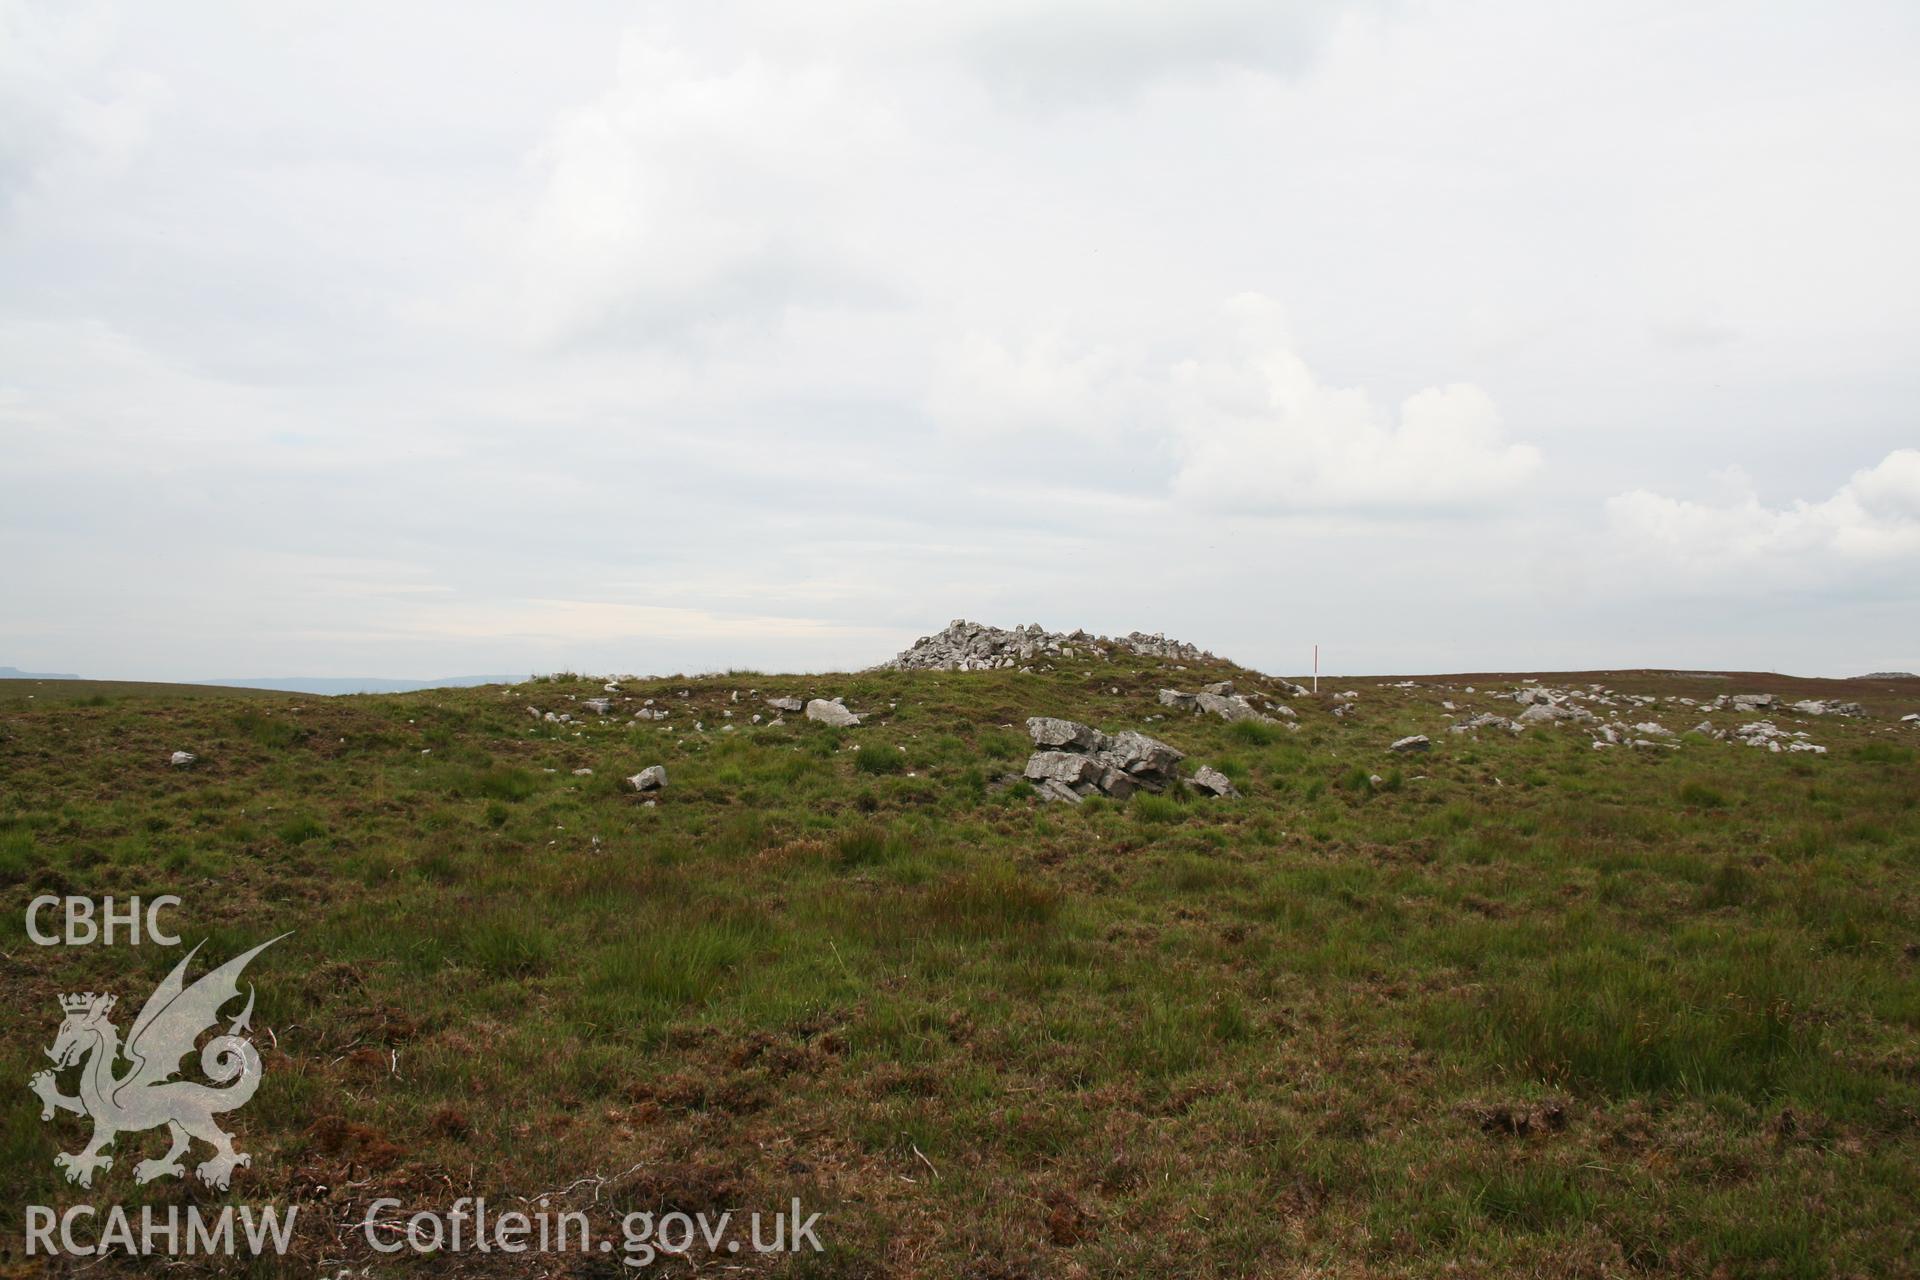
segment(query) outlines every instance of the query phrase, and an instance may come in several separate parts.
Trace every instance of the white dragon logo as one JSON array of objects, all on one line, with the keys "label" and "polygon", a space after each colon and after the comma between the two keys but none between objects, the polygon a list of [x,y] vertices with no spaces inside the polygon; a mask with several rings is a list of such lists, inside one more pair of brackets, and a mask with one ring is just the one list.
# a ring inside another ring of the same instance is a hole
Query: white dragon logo
[{"label": "white dragon logo", "polygon": [[[166,1125],[173,1145],[162,1159],[140,1161],[134,1168],[135,1181],[143,1184],[164,1175],[185,1176],[181,1158],[195,1138],[214,1146],[215,1154],[196,1168],[197,1176],[210,1187],[227,1190],[233,1169],[250,1163],[250,1156],[236,1151],[231,1138],[214,1123],[213,1115],[236,1110],[250,1100],[262,1079],[262,1062],[247,1033],[254,1002],[250,986],[246,1005],[224,1034],[211,1039],[200,1052],[201,1069],[221,1088],[173,1078],[203,1032],[217,1025],[221,1008],[240,995],[237,982],[246,964],[285,933],[242,954],[187,986],[183,975],[200,946],[196,945],[158,986],[136,1017],[123,1048],[109,1014],[117,1000],[113,995],[88,993],[60,997],[65,1017],[48,1056],[57,1065],[32,1075],[28,1086],[43,1100],[42,1120],[51,1120],[57,1111],[89,1115],[95,1126],[91,1142],[81,1152],[57,1154],[55,1160],[69,1181],[89,1188],[95,1170],[110,1170],[114,1161],[104,1153],[118,1135]],[[55,1073],[83,1063],[75,1097],[60,1093]],[[128,1069],[115,1075],[122,1056]]]}]

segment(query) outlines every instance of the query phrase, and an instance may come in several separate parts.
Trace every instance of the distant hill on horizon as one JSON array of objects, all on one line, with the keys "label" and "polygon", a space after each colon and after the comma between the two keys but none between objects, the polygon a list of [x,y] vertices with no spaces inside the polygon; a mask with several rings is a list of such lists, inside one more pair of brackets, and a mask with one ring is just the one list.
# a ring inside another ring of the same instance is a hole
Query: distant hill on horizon
[{"label": "distant hill on horizon", "polygon": [[[439,688],[467,687],[495,683],[518,683],[532,677],[528,675],[503,675],[495,674],[422,679],[400,679],[376,677],[304,677],[220,678],[177,683],[232,688],[300,693],[328,696],[363,693],[400,693]],[[82,681],[90,678],[70,673],[31,672],[10,666],[0,666],[0,679]],[[108,681],[117,684],[129,683],[124,681]]]},{"label": "distant hill on horizon", "polygon": [[468,687],[496,683],[518,683],[530,678],[527,674],[513,675],[493,674],[424,679],[397,679],[370,677],[304,677],[216,678],[197,682],[213,686],[282,691],[331,696],[364,693],[399,693],[438,688]]}]

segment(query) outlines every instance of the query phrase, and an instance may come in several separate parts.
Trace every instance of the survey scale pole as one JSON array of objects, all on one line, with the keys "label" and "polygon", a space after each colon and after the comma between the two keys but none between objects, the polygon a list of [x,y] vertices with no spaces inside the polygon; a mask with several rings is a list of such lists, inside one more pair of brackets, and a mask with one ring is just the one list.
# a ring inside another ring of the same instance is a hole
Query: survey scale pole
[{"label": "survey scale pole", "polygon": [[1313,689],[1312,691],[1317,694],[1319,656],[1318,651],[1318,645],[1316,642],[1313,647],[1313,673],[1312,677]]}]

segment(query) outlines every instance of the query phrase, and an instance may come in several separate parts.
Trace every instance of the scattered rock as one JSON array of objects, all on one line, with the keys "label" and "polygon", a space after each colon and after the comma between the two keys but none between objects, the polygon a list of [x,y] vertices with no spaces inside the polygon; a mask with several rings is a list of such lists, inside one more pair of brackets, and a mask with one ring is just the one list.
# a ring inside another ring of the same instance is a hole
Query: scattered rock
[{"label": "scattered rock", "polygon": [[1769,720],[1759,720],[1741,724],[1731,731],[1733,738],[1750,746],[1763,747],[1777,754],[1781,751],[1826,754],[1826,748],[1807,741],[1805,732],[1791,732],[1781,729]]},{"label": "scattered rock", "polygon": [[1517,733],[1524,731],[1522,727],[1509,718],[1489,712],[1482,712],[1449,726],[1449,733],[1464,733],[1487,727],[1501,728]]},{"label": "scattered rock", "polygon": [[1233,797],[1239,795],[1231,781],[1221,772],[1209,766],[1202,766],[1186,784],[1195,790],[1218,797]]},{"label": "scattered rock", "polygon": [[662,790],[667,784],[667,773],[663,765],[653,765],[645,768],[625,781],[637,792],[650,792]]},{"label": "scattered rock", "polygon": [[1217,694],[1210,692],[1202,692],[1196,696],[1197,710],[1214,714],[1231,723],[1244,720],[1268,721],[1272,718],[1255,709],[1244,696],[1236,694]]},{"label": "scattered rock", "polygon": [[791,713],[798,713],[804,710],[805,705],[799,698],[782,696],[765,699],[766,703],[777,711]]},{"label": "scattered rock", "polygon": [[1398,740],[1392,743],[1389,749],[1394,752],[1424,752],[1431,749],[1431,741],[1426,735],[1412,735]]},{"label": "scattered rock", "polygon": [[572,775],[578,777],[583,777],[592,776],[594,771],[589,767],[581,767],[573,770]]},{"label": "scattered rock", "polygon": [[1865,710],[1860,703],[1829,699],[1831,700],[1805,700],[1792,704],[1791,709],[1802,714],[1817,715],[1865,716]]},{"label": "scattered rock", "polygon": [[196,763],[198,757],[193,753],[182,750],[176,750],[169,756],[169,764],[173,767],[188,767]]},{"label": "scattered rock", "polygon": [[[1187,693],[1172,689],[1161,689],[1157,695],[1160,705],[1196,713],[1212,713],[1229,722],[1244,720],[1270,721],[1273,717],[1264,714],[1253,706],[1246,696],[1234,692],[1232,683],[1223,681],[1206,686],[1199,693]],[[1291,718],[1295,713],[1289,708],[1278,708]]]},{"label": "scattered rock", "polygon": [[584,700],[581,705],[597,714],[604,715],[610,713],[612,706],[611,698],[593,698]]},{"label": "scattered rock", "polygon": [[1551,702],[1535,702],[1514,719],[1516,723],[1522,725],[1536,723],[1562,722],[1591,723],[1597,721],[1598,717],[1581,707]]},{"label": "scattered rock", "polygon": [[861,724],[861,717],[848,710],[841,702],[822,699],[813,699],[805,704],[805,714],[808,719],[836,727],[852,727]]}]

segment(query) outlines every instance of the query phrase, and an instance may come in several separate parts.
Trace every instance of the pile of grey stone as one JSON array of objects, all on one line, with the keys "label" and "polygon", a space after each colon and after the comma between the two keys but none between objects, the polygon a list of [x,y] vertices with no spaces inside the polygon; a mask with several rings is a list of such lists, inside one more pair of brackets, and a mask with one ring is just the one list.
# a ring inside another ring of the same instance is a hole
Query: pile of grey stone
[{"label": "pile of grey stone", "polygon": [[1061,633],[1049,632],[1036,623],[1008,630],[957,618],[941,632],[920,639],[881,668],[970,671],[1021,668],[1054,659],[1089,657],[1107,660],[1120,653],[1192,662],[1213,661],[1215,656],[1190,644],[1136,631],[1122,637],[1095,636],[1083,630]]}]

